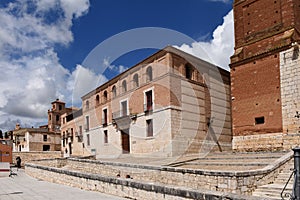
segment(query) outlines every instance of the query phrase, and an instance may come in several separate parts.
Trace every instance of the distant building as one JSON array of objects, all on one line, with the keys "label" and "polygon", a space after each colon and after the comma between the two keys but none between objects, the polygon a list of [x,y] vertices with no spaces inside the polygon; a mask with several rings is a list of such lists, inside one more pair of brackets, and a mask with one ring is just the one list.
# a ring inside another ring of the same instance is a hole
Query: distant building
[{"label": "distant building", "polygon": [[275,150],[290,149],[291,147],[299,145],[300,134],[300,122],[299,118],[300,106],[300,58],[299,54],[300,32],[300,0],[234,0],[234,6],[235,38],[235,52],[231,59],[231,83],[232,105],[233,135],[233,149],[245,151],[270,150]]},{"label": "distant building", "polygon": [[121,154],[169,156],[176,156],[186,154],[203,153],[212,150],[231,150],[231,142],[232,138],[231,127],[230,88],[230,76],[228,72],[198,58],[172,47],[166,47],[82,97],[82,110],[68,114],[63,115],[62,122],[62,135],[63,139],[62,148],[66,154],[75,153],[75,149],[90,153],[100,157],[117,156]]},{"label": "distant building", "polygon": [[60,132],[61,120],[61,115],[66,112],[72,109],[68,108],[65,108],[65,103],[58,100],[51,102],[52,106],[51,110],[48,110],[48,125],[42,126],[38,128],[21,128],[19,124],[17,124],[15,130],[13,130],[13,142],[14,140],[13,149],[15,151],[20,151],[18,152],[27,151],[61,151],[61,136]]},{"label": "distant building", "polygon": [[74,108],[70,111],[65,113],[61,116],[61,145],[61,150],[64,157],[77,156],[86,156],[90,155],[90,152],[85,148],[85,144],[83,142],[83,124],[82,109]]},{"label": "distant building", "polygon": [[12,163],[12,140],[4,139],[0,139],[0,162],[7,162]]}]

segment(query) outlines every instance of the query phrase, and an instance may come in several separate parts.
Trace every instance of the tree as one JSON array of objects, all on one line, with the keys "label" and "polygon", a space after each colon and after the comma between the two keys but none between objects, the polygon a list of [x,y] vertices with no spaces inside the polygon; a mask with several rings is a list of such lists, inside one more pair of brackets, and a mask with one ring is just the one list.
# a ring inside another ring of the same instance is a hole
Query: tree
[{"label": "tree", "polygon": [[5,132],[4,134],[4,138],[7,139],[9,138],[8,132]]}]

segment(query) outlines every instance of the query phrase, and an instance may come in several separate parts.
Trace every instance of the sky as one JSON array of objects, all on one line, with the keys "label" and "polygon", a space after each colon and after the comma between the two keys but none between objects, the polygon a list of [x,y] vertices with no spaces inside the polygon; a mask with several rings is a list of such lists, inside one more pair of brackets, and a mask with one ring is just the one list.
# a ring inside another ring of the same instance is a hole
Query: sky
[{"label": "sky", "polygon": [[13,129],[16,123],[20,123],[22,127],[36,127],[47,123],[47,110],[51,108],[51,102],[58,98],[67,103],[67,106],[80,106],[80,97],[120,73],[167,45],[173,46],[217,65],[229,71],[229,59],[233,52],[234,45],[232,0],[163,0],[64,0],[0,0],[0,68],[1,72],[0,85],[0,129],[5,131]]}]

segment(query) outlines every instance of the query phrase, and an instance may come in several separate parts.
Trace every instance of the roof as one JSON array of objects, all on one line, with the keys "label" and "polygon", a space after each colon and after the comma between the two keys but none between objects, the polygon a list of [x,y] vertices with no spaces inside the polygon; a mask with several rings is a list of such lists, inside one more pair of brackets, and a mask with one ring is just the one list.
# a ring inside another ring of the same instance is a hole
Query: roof
[{"label": "roof", "polygon": [[157,57],[165,54],[169,52],[179,56],[183,58],[194,66],[197,66],[198,70],[205,71],[211,70],[214,71],[219,71],[220,73],[227,74],[231,74],[229,72],[213,64],[203,60],[197,57],[187,53],[181,50],[171,46],[167,46],[141,61],[136,64],[118,75],[95,89],[89,92],[81,97],[83,99],[87,98],[94,94],[99,90],[101,90],[101,88],[106,87],[113,84],[119,80],[122,76],[130,71],[134,68],[141,65],[142,64],[144,64]]},{"label": "roof", "polygon": [[44,128],[21,128],[18,130],[14,130],[13,133],[15,135],[25,135],[26,132],[33,133],[50,133],[48,129]]},{"label": "roof", "polygon": [[58,99],[54,100],[56,101],[51,102],[51,104],[56,103],[65,104],[65,102],[61,101]]}]

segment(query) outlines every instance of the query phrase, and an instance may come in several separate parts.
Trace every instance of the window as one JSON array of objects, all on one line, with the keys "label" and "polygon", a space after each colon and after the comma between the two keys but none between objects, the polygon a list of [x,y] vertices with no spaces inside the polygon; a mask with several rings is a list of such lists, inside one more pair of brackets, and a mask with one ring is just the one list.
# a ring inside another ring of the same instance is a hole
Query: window
[{"label": "window", "polygon": [[188,64],[186,64],[185,67],[185,77],[190,80],[192,80],[193,71],[192,66],[191,66]]},{"label": "window", "polygon": [[103,114],[102,121],[102,125],[107,125],[108,122],[107,109],[103,109]]},{"label": "window", "polygon": [[107,144],[108,142],[108,131],[106,130],[104,130],[104,143]]},{"label": "window", "polygon": [[79,133],[78,138],[78,142],[82,142],[82,126],[79,126]]},{"label": "window", "polygon": [[63,137],[62,144],[63,142],[63,147],[65,147],[65,132],[63,132]]},{"label": "window", "polygon": [[133,77],[133,86],[135,87],[139,87],[138,73],[137,75],[136,73]]},{"label": "window", "polygon": [[122,83],[122,91],[123,93],[127,92],[127,84],[125,79]]},{"label": "window", "polygon": [[89,134],[85,135],[87,136],[87,145],[90,146],[90,135]]},{"label": "window", "polygon": [[148,91],[145,93],[146,97],[146,102],[144,110],[147,111],[151,111],[153,108],[153,103],[152,94],[152,90]]},{"label": "window", "polygon": [[149,66],[146,71],[146,82],[152,81],[153,77],[152,71],[152,67],[150,66]]},{"label": "window", "polygon": [[123,116],[127,116],[127,101],[123,101],[122,103],[121,101],[121,118]]},{"label": "window", "polygon": [[96,105],[99,105],[100,101],[99,95],[96,95]]},{"label": "window", "polygon": [[116,86],[113,86],[112,89],[113,98],[115,98],[117,95]]},{"label": "window", "polygon": [[263,117],[258,117],[256,118],[255,119],[255,123],[256,125],[260,124],[264,124],[265,122],[265,118]]},{"label": "window", "polygon": [[47,138],[48,140],[47,135],[43,135],[43,141],[46,142],[47,142]]},{"label": "window", "polygon": [[43,145],[43,151],[50,151],[50,145]]},{"label": "window", "polygon": [[88,111],[89,107],[89,101],[87,99],[86,104],[86,108]]},{"label": "window", "polygon": [[146,119],[147,129],[147,137],[152,137],[153,135],[153,120],[151,119],[147,120]]},{"label": "window", "polygon": [[103,95],[103,99],[105,103],[108,99],[108,96],[107,91],[104,91]]},{"label": "window", "polygon": [[62,105],[59,105],[59,110],[62,110]]},{"label": "window", "polygon": [[51,114],[49,114],[49,121],[51,121]]},{"label": "window", "polygon": [[79,134],[81,137],[82,133],[82,126],[79,126]]},{"label": "window", "polygon": [[60,116],[58,115],[56,115],[56,121],[59,121],[60,120]]},{"label": "window", "polygon": [[89,116],[86,116],[85,130],[88,131],[89,129]]}]

